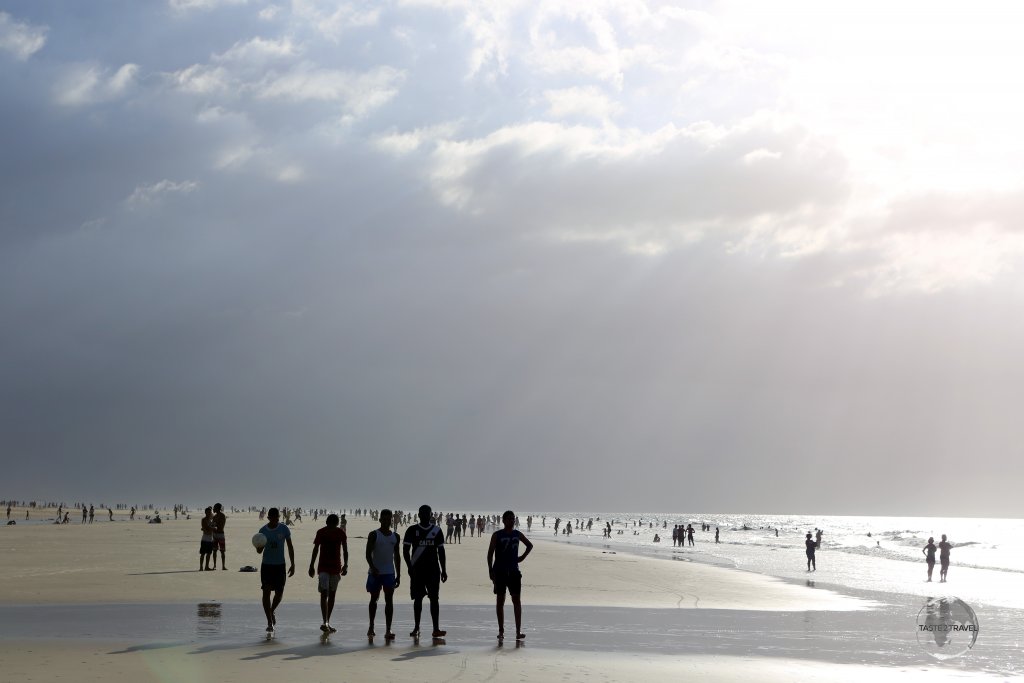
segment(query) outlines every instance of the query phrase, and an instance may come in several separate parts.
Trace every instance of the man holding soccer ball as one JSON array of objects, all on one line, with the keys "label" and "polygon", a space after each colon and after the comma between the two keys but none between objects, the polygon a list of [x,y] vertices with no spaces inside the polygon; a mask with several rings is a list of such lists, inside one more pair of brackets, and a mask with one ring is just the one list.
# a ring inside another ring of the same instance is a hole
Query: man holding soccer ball
[{"label": "man holding soccer ball", "polygon": [[[262,527],[253,541],[258,553],[262,554],[261,574],[262,594],[262,603],[267,619],[266,633],[271,634],[275,632],[276,621],[275,612],[281,601],[286,580],[284,548],[287,544],[290,567],[287,573],[288,578],[295,575],[295,559],[290,530],[287,526],[279,523],[279,511],[276,507],[269,509],[267,514],[268,524]],[[264,537],[265,541],[259,539],[259,534]],[[270,594],[274,593],[273,600]]]}]

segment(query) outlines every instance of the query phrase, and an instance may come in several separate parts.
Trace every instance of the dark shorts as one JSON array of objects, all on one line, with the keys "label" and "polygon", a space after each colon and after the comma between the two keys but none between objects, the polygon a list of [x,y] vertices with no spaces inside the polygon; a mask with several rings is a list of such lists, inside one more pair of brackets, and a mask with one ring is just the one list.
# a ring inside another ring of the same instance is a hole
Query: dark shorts
[{"label": "dark shorts", "polygon": [[380,574],[378,575],[368,574],[366,584],[366,591],[369,593],[378,593],[382,588],[389,589],[393,589],[395,585],[395,574]]},{"label": "dark shorts", "polygon": [[262,564],[260,570],[262,589],[280,592],[284,590],[286,579],[286,564]]},{"label": "dark shorts", "polygon": [[214,545],[212,541],[201,541],[199,553],[203,555],[209,554],[213,552]]},{"label": "dark shorts", "polygon": [[944,568],[948,568],[950,563],[950,558],[946,557],[948,558],[941,558],[940,563],[941,561],[941,567]]},{"label": "dark shorts", "polygon": [[493,582],[495,595],[505,596],[506,590],[512,595],[517,597],[521,592],[521,582],[522,576],[520,571],[516,570],[496,570],[494,573],[494,578]]},{"label": "dark shorts", "polygon": [[410,583],[410,595],[413,600],[427,596],[433,599],[437,598],[439,594],[440,578],[440,572],[412,572],[409,577]]},{"label": "dark shorts", "polygon": [[224,534],[214,534],[214,544],[216,548],[222,551],[226,551],[226,540]]}]

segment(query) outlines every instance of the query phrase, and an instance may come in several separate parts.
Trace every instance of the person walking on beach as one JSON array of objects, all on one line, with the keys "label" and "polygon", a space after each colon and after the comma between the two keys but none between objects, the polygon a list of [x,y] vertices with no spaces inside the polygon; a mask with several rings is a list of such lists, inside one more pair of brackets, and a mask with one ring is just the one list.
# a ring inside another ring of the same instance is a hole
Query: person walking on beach
[{"label": "person walking on beach", "polygon": [[947,537],[944,533],[938,546],[940,553],[940,582],[946,582],[948,570],[950,562],[950,553],[952,546],[947,540]]},{"label": "person walking on beach", "polygon": [[428,597],[433,628],[432,637],[443,638],[447,633],[439,628],[439,584],[447,581],[446,561],[444,545],[444,536],[441,528],[432,522],[432,508],[428,505],[422,505],[419,509],[419,523],[408,528],[404,534],[403,554],[410,580],[410,594],[413,601],[414,619],[414,628],[409,636],[413,638],[419,639],[423,596]]},{"label": "person walking on beach", "polygon": [[[492,534],[487,554],[487,562],[496,597],[496,613],[499,630],[497,637],[499,641],[504,639],[504,604],[507,591],[511,597],[513,605],[516,630],[516,641],[523,640],[525,636],[522,631],[521,582],[521,574],[519,567],[533,549],[533,544],[518,530],[514,528],[515,516],[514,512],[510,510],[503,513],[502,518],[504,528]],[[518,547],[521,542],[526,548],[521,556]]]},{"label": "person walking on beach", "polygon": [[716,527],[715,532],[715,544],[719,543],[719,527]]},{"label": "person walking on beach", "polygon": [[805,543],[807,560],[807,571],[816,571],[816,560],[815,555],[817,546],[816,542],[812,539],[812,535],[809,531],[806,535]]},{"label": "person walking on beach", "polygon": [[[334,608],[337,590],[341,577],[347,574],[349,557],[346,532],[339,528],[339,519],[337,515],[331,514],[325,519],[326,525],[317,531],[308,572],[310,579],[317,575],[322,621],[320,628],[324,633],[335,633],[337,629],[331,625],[330,620]],[[318,565],[314,570],[314,563],[317,559],[318,551],[320,556]]]},{"label": "person walking on beach", "polygon": [[214,550],[214,545],[213,534],[214,530],[213,523],[213,509],[209,506],[205,508],[205,514],[201,521],[201,528],[200,561],[200,571],[211,570],[210,561],[212,555],[214,558],[214,564],[213,569],[216,569]]},{"label": "person walking on beach", "polygon": [[391,641],[396,638],[392,630],[393,606],[393,593],[400,583],[400,574],[401,560],[399,552],[400,541],[397,533],[391,530],[393,512],[387,509],[382,509],[379,514],[380,528],[368,533],[365,556],[369,566],[366,589],[370,596],[368,609],[369,615],[369,627],[366,635],[371,639],[375,634],[375,619],[379,597],[383,590],[385,598],[385,618],[386,622],[385,641]]},{"label": "person walking on beach", "polygon": [[935,563],[936,561],[936,548],[933,537],[929,537],[928,542],[922,551],[926,559],[927,567],[927,582],[931,582]]},{"label": "person walking on beach", "polygon": [[214,514],[213,518],[215,551],[220,550],[222,570],[227,570],[225,553],[226,549],[226,539],[225,532],[226,518],[221,504],[218,503],[213,506]]},{"label": "person walking on beach", "polygon": [[[268,539],[264,548],[257,548],[257,552],[262,554],[261,574],[262,604],[267,620],[267,633],[274,633],[276,626],[275,612],[281,601],[286,581],[284,549],[287,545],[289,561],[291,565],[287,573],[287,577],[294,576],[295,570],[294,548],[291,539],[290,529],[285,525],[279,523],[280,512],[274,507],[267,512],[268,523],[258,531]],[[275,594],[271,601],[271,593]]]},{"label": "person walking on beach", "polygon": [[692,525],[693,524],[689,524],[686,531],[688,543],[688,545],[692,547],[694,544],[694,529]]}]

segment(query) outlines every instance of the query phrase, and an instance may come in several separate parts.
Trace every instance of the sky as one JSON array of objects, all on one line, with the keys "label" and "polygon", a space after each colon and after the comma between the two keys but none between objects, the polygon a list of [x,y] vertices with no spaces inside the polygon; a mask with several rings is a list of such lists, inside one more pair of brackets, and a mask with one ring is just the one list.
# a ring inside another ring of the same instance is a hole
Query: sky
[{"label": "sky", "polygon": [[1012,3],[751,1],[223,0],[3,0],[0,13],[0,447],[4,497],[75,501],[405,507],[427,502],[441,509],[745,512],[1019,517],[1024,385],[1024,164],[1024,44],[1019,39],[1024,7]]}]

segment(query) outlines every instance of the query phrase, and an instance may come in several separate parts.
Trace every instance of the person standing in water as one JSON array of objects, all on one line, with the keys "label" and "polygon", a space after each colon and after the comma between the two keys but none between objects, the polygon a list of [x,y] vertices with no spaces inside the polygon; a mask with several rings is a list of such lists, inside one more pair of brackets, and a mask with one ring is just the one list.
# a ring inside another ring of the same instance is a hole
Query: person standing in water
[{"label": "person standing in water", "polygon": [[952,546],[947,540],[947,537],[944,533],[938,546],[940,553],[940,582],[946,582],[948,570],[950,562],[950,553]]},{"label": "person standing in water", "polygon": [[931,582],[935,563],[936,561],[936,548],[933,537],[929,537],[928,542],[922,550],[927,562],[927,582]]},{"label": "person standing in water", "polygon": [[817,545],[810,532],[807,532],[805,542],[807,562],[807,571],[816,571],[816,560],[815,556]]},{"label": "person standing in water", "polygon": [[[502,518],[504,528],[492,534],[487,554],[487,563],[490,578],[493,584],[496,597],[496,613],[499,630],[497,638],[502,641],[504,637],[504,607],[506,591],[510,594],[513,605],[517,641],[525,639],[525,635],[522,630],[521,583],[522,576],[518,565],[524,561],[532,550],[533,544],[518,530],[514,528],[515,516],[514,511],[508,510],[503,513]],[[521,556],[518,547],[521,542],[526,548]]]},{"label": "person standing in water", "polygon": [[[281,601],[286,581],[285,560],[284,549],[286,544],[291,565],[286,577],[294,576],[295,570],[294,548],[291,539],[290,529],[285,525],[279,523],[279,510],[273,506],[267,513],[268,523],[258,531],[268,539],[264,548],[257,548],[257,552],[262,555],[261,573],[262,603],[267,620],[267,633],[273,634],[277,626],[275,612]],[[271,601],[271,593],[275,594]]]},{"label": "person standing in water", "polygon": [[[346,532],[339,528],[339,517],[335,514],[329,514],[325,521],[326,525],[317,531],[314,540],[314,546],[308,571],[310,578],[317,577],[322,621],[320,628],[324,633],[335,633],[337,629],[332,626],[330,621],[334,608],[337,590],[341,577],[347,574],[349,557]],[[318,550],[320,556],[316,569],[313,565],[317,560]]]},{"label": "person standing in water", "polygon": [[380,592],[384,591],[385,599],[386,641],[394,641],[395,635],[392,631],[393,605],[393,593],[400,583],[401,558],[399,552],[400,541],[397,533],[391,530],[393,512],[383,508],[379,514],[380,528],[368,533],[365,556],[369,566],[366,589],[370,596],[369,607],[369,627],[366,635],[371,639],[375,634],[375,619]]},{"label": "person standing in water", "polygon": [[422,505],[419,509],[419,523],[408,528],[405,533],[403,543],[403,554],[410,580],[410,594],[413,601],[414,621],[414,628],[409,637],[419,639],[423,596],[428,597],[433,628],[432,637],[443,638],[447,633],[439,628],[439,584],[447,581],[446,561],[443,532],[432,520],[432,508],[428,505]]}]

